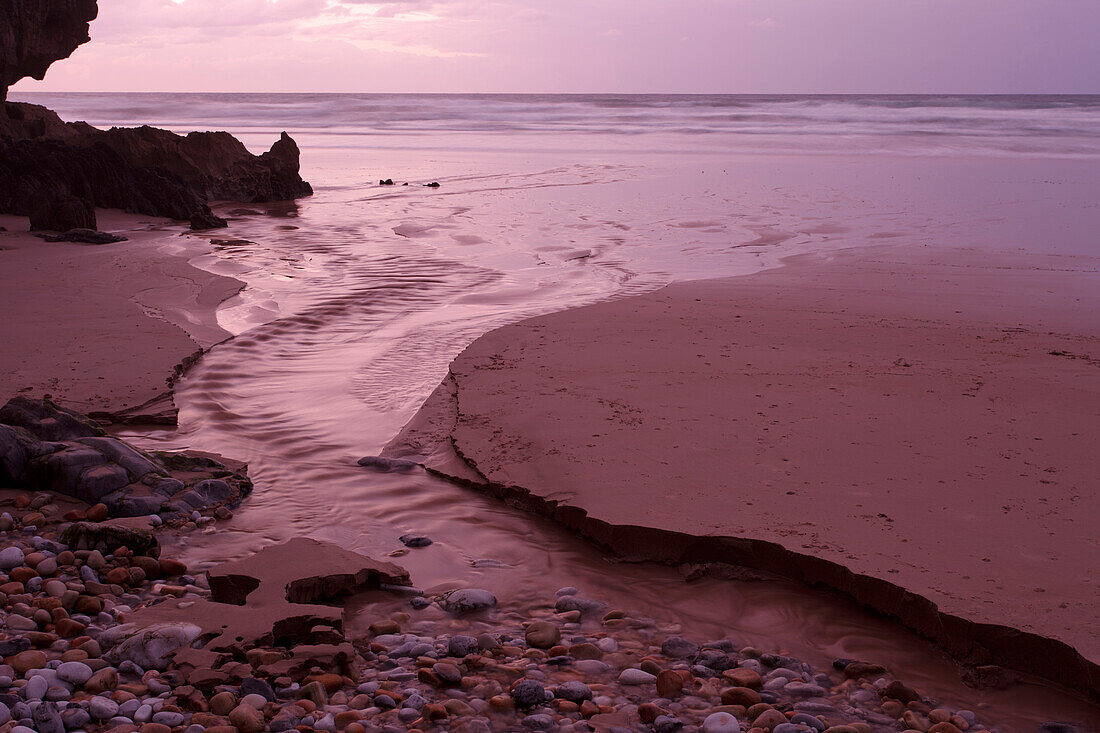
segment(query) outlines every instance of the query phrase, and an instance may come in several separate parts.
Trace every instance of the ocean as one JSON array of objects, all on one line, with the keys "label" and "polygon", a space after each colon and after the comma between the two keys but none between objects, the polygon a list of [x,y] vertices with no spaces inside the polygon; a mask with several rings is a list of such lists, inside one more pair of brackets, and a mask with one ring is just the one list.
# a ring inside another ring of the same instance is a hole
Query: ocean
[{"label": "ocean", "polygon": [[593,141],[613,136],[682,135],[702,138],[691,145],[704,149],[733,146],[774,150],[800,140],[799,149],[850,145],[920,154],[959,150],[969,153],[1045,155],[1090,158],[1100,155],[1100,96],[1062,95],[984,96],[873,95],[481,95],[365,94],[222,94],[116,93],[12,94],[14,99],[44,104],[68,119],[81,119],[98,126],[151,124],[183,132],[215,126],[240,134],[270,135],[285,129],[312,136],[360,136],[371,138],[369,145],[393,145],[392,140],[448,134],[453,138],[491,135],[497,146],[515,145],[528,136],[588,136]]}]

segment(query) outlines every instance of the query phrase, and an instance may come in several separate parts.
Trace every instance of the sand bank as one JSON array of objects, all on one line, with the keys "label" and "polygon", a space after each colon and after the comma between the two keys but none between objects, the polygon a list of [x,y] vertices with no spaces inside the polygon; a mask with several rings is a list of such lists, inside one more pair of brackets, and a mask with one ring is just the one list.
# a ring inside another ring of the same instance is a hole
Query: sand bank
[{"label": "sand bank", "polygon": [[474,483],[562,521],[626,556],[689,563],[726,561],[834,587],[918,630],[970,665],[1000,665],[1035,673],[1095,695],[1100,691],[1100,543],[1094,460],[1100,413],[1100,260],[1084,257],[1020,255],[930,248],[863,248],[826,259],[799,257],[786,267],[742,278],[676,284],[655,293],[531,319],[487,334],[454,360],[449,377],[385,453],[422,456],[430,469]]},{"label": "sand bank", "polygon": [[216,325],[215,311],[219,303],[240,290],[242,282],[195,269],[182,257],[166,253],[162,243],[176,239],[179,230],[145,218],[100,211],[101,229],[129,237],[127,242],[97,246],[67,243],[48,243],[28,233],[25,218],[0,217],[0,224],[9,231],[0,233],[0,270],[4,273],[6,286],[0,289],[0,344],[0,394],[6,398],[18,393],[49,394],[78,410],[123,421],[175,422],[175,413],[168,382],[177,375],[179,366],[229,335]]}]

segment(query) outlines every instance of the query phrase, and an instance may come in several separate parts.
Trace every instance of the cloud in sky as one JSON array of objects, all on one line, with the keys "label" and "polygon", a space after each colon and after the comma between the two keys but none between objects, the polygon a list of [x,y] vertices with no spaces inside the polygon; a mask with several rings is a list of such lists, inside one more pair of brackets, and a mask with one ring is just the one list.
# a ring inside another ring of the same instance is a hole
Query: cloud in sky
[{"label": "cloud in sky", "polygon": [[100,0],[100,18],[92,25],[92,42],[49,71],[45,83],[21,82],[17,90],[51,90],[563,92],[1100,92],[1100,48],[1092,31],[1100,26],[1100,4],[1094,0]]}]

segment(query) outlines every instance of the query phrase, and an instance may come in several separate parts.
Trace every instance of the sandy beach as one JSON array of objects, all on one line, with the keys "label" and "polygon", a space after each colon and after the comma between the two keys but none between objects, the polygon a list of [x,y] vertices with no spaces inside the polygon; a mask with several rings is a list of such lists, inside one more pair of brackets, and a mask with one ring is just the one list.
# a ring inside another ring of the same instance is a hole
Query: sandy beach
[{"label": "sandy beach", "polygon": [[1100,261],[1084,256],[999,254],[987,251],[877,247],[794,259],[786,267],[746,277],[675,284],[653,294],[552,314],[496,330],[476,341],[452,364],[449,377],[386,454],[421,458],[430,469],[473,483],[563,522],[626,556],[686,563],[727,561],[835,588],[915,629],[972,665],[996,664],[1038,674],[1094,695],[1100,689],[1097,545],[1092,460],[1100,424],[1099,353]]},{"label": "sandy beach", "polygon": [[[730,84],[762,51],[735,32],[742,25],[787,67],[799,57],[776,42],[801,14],[714,16],[719,6],[763,14],[769,2],[663,9],[650,39],[636,35],[651,7],[620,21],[580,7],[510,13],[503,5],[396,9],[357,2],[236,4],[182,0],[134,14],[117,2],[0,0],[0,434],[0,733],[289,733],[514,733],[1083,733],[1100,728],[1100,571],[1094,455],[1100,429],[1099,97],[1077,94],[699,94],[685,90]],[[508,94],[462,92],[490,67],[515,72],[507,37],[562,91],[572,65],[592,84],[609,67],[618,77],[597,95],[542,91],[530,73]],[[862,72],[890,68],[820,22],[809,28]],[[690,58],[690,72],[665,93],[614,93],[615,88],[668,83],[622,49],[670,69]],[[897,64],[928,74],[908,45],[862,28],[863,18],[844,29],[904,51]],[[954,86],[972,70],[931,37],[911,49],[934,49]],[[514,27],[511,14],[546,28],[569,16],[562,44]],[[408,52],[423,58],[434,92],[407,78]],[[1009,11],[1011,66],[1029,66]],[[468,51],[483,17],[492,53]],[[620,62],[583,62],[590,41]],[[816,75],[830,64],[816,52],[806,58]],[[51,70],[96,35],[104,41]],[[912,87],[893,70],[882,89]],[[379,55],[376,69],[348,52]],[[538,59],[542,45],[570,56]]]},{"label": "sandy beach", "polygon": [[73,408],[119,422],[175,423],[175,411],[170,392],[170,381],[179,376],[179,367],[229,335],[217,326],[215,308],[242,288],[244,283],[202,271],[187,264],[186,257],[165,253],[164,242],[177,238],[179,227],[164,228],[164,221],[109,211],[100,211],[102,229],[128,237],[128,241],[109,245],[50,243],[28,232],[25,217],[0,217],[0,266],[6,272],[18,273],[19,286],[0,289],[0,308],[5,314],[0,332],[5,347],[0,353],[0,395],[49,394]]}]

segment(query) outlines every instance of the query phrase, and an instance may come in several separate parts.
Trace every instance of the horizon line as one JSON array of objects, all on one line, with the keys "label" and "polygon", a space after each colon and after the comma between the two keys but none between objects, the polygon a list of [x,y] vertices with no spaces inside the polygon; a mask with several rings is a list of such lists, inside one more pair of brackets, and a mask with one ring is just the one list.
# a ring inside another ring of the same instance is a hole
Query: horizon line
[{"label": "horizon line", "polygon": [[845,97],[890,96],[923,97],[931,96],[950,97],[980,96],[985,97],[1100,96],[1100,91],[1088,92],[920,92],[694,92],[514,92],[503,91],[483,92],[423,92],[339,91],[267,91],[245,90],[42,90],[23,90],[8,88],[9,99],[12,94],[216,94],[237,95],[254,94],[319,95],[367,95],[474,96],[794,96],[809,97],[818,96]]}]

